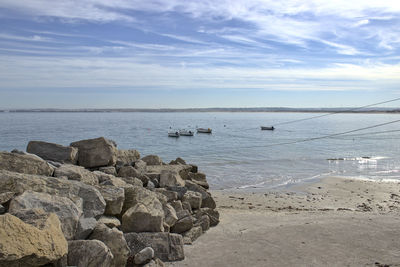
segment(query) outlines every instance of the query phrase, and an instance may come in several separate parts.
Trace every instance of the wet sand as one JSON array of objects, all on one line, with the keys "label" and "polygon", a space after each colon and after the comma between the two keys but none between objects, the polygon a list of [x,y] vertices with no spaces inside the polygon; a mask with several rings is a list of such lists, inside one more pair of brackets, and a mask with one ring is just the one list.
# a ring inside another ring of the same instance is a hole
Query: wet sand
[{"label": "wet sand", "polygon": [[186,260],[166,265],[170,266],[400,266],[400,182],[377,182],[330,177],[321,181],[274,192],[212,191],[221,215],[220,225],[211,229],[190,246],[185,246]]}]

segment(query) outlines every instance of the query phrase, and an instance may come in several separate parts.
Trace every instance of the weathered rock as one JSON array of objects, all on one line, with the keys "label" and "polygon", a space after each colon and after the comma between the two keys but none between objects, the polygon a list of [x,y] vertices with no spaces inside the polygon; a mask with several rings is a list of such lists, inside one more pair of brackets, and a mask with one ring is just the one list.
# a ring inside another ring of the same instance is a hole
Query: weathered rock
[{"label": "weathered rock", "polygon": [[185,182],[176,171],[163,170],[160,175],[160,187],[166,187],[181,186],[185,186]]},{"label": "weathered rock", "polygon": [[138,186],[143,187],[143,183],[139,178],[129,177],[122,177],[121,179],[126,182],[126,183],[134,186]]},{"label": "weathered rock", "polygon": [[44,142],[40,141],[29,141],[26,151],[33,154],[37,155],[43,159],[58,162],[75,164],[77,163],[78,149],[73,147],[68,147],[53,143]]},{"label": "weathered rock", "polygon": [[154,257],[154,251],[151,247],[147,247],[136,253],[136,255],[134,257],[134,263],[138,265],[142,265],[147,263],[151,261]]},{"label": "weathered rock", "polygon": [[190,172],[188,175],[190,180],[206,189],[209,189],[209,185],[206,179],[206,175],[202,173],[194,173]]},{"label": "weathered rock", "polygon": [[98,223],[100,223],[104,224],[110,228],[118,227],[117,228],[121,225],[120,219],[119,221],[118,218],[109,216],[102,216],[98,219]]},{"label": "weathered rock", "polygon": [[131,254],[134,255],[143,249],[147,247],[152,247],[155,253],[155,256],[163,261],[175,261],[184,259],[183,240],[182,236],[178,234],[164,233],[128,233],[124,235],[129,247],[131,250]]},{"label": "weathered rock", "polygon": [[188,179],[188,175],[192,168],[190,165],[182,165],[178,164],[180,165],[153,165],[147,166],[147,170],[146,175],[147,175],[151,178],[156,177],[161,174],[162,171],[172,171],[170,172],[178,173],[180,177],[184,180]]},{"label": "weathered rock", "polygon": [[197,192],[191,191],[187,191],[183,197],[182,200],[182,202],[183,204],[186,200],[190,205],[192,210],[193,209],[198,209],[201,207],[202,201],[202,194]]},{"label": "weathered rock", "polygon": [[148,263],[142,266],[145,267],[165,267],[165,265],[160,259],[156,258],[157,259],[152,260]]},{"label": "weathered rock", "polygon": [[122,211],[122,214],[127,210],[132,207],[139,203],[143,204],[147,207],[153,207],[158,210],[159,209],[163,210],[162,209],[162,205],[157,194],[145,188],[138,186],[131,186],[123,188],[125,189],[125,199]]},{"label": "weathered rock", "polygon": [[172,203],[168,203],[174,208],[176,212],[182,211],[183,209],[182,202],[179,200],[175,201],[170,202]]},{"label": "weathered rock", "polygon": [[70,164],[64,164],[57,168],[55,169],[54,174],[55,177],[61,177],[66,176],[70,180],[75,180],[90,185],[98,185],[99,181],[96,175],[82,167]]},{"label": "weathered rock", "polygon": [[70,146],[78,148],[78,165],[88,168],[108,166],[115,165],[117,156],[117,151],[115,143],[103,137],[93,139],[83,140],[71,143]]},{"label": "weathered rock", "polygon": [[99,191],[95,188],[77,181],[60,179],[52,177],[48,177],[18,173],[0,170],[0,193],[11,191],[18,194],[22,194],[24,191],[31,190],[37,192],[41,192],[59,196],[66,197],[73,201],[80,208],[79,202],[83,201],[83,209],[84,216],[88,218],[103,214],[105,209],[106,203]]},{"label": "weathered rock", "polygon": [[82,212],[69,198],[51,195],[44,193],[40,193],[29,191],[25,191],[23,194],[16,197],[10,202],[9,211],[12,214],[20,210],[40,208],[44,210],[45,212],[54,213],[58,216],[61,223],[61,227],[65,237],[68,241],[74,238],[78,227],[78,222]]},{"label": "weathered rock", "polygon": [[137,178],[141,176],[140,172],[132,166],[123,166],[119,169],[118,174],[118,176],[121,177],[135,177]]},{"label": "weathered rock", "polygon": [[54,170],[47,162],[35,155],[29,154],[10,153],[6,152],[0,152],[0,170],[3,170],[15,172],[29,174],[51,176]]},{"label": "weathered rock", "polygon": [[155,184],[154,184],[150,179],[147,184],[146,188],[151,190],[156,188]]},{"label": "weathered rock", "polygon": [[208,208],[201,208],[198,212],[197,210],[196,216],[197,218],[201,218],[203,215],[207,215],[209,217],[210,221],[210,226],[216,226],[219,222],[219,213],[217,210]]},{"label": "weathered rock", "polygon": [[184,209],[180,210],[176,210],[176,214],[178,218],[178,220],[182,219],[183,218],[191,216],[191,215],[190,211],[186,210],[187,209]]},{"label": "weathered rock", "polygon": [[185,232],[189,230],[193,227],[193,219],[191,215],[187,216],[186,216],[178,220],[170,229],[172,233],[181,233]]},{"label": "weathered rock", "polygon": [[105,225],[99,222],[95,228],[89,239],[94,239],[102,241],[111,251],[114,257],[110,266],[113,267],[125,266],[128,258],[130,254],[130,250],[127,245],[127,243],[122,232],[116,228],[110,229]]},{"label": "weathered rock", "polygon": [[163,163],[160,157],[156,155],[148,155],[144,157],[141,160],[145,162],[146,162],[147,165],[162,165]]},{"label": "weathered rock", "polygon": [[182,200],[182,199],[184,195],[187,191],[188,189],[186,187],[178,186],[174,186],[170,187],[167,187],[168,192],[169,191],[172,191],[177,193],[178,200]]},{"label": "weathered rock", "polygon": [[136,150],[118,150],[117,153],[117,164],[120,165],[133,165],[135,161],[139,160],[140,158],[140,153]]},{"label": "weathered rock", "polygon": [[115,176],[117,176],[117,172],[115,167],[111,166],[106,166],[108,167],[100,167],[99,170],[100,171],[107,174]]},{"label": "weathered rock", "polygon": [[187,201],[182,201],[182,205],[183,209],[188,211],[190,213],[192,212],[192,208],[189,202]]},{"label": "weathered rock", "polygon": [[163,206],[164,214],[165,217],[164,222],[170,227],[171,227],[175,224],[178,219],[175,209],[169,204],[167,204]]},{"label": "weathered rock", "polygon": [[134,162],[134,167],[138,172],[140,175],[144,175],[147,171],[147,163],[145,161],[141,160],[138,160]]},{"label": "weathered rock", "polygon": [[216,208],[216,204],[210,193],[208,192],[202,187],[195,183],[191,181],[187,180],[185,185],[188,190],[194,191],[202,194],[202,200],[201,207],[204,208],[209,208],[214,209]]},{"label": "weathered rock", "polygon": [[164,220],[164,214],[163,210],[159,208],[157,203],[153,203],[151,206],[147,206],[141,203],[139,203],[134,206],[130,208],[126,211],[122,217],[122,221],[121,228],[123,232],[163,232],[164,230],[163,224]]},{"label": "weathered rock", "polygon": [[180,157],[176,158],[177,159],[171,161],[169,164],[172,165],[177,165],[181,164],[182,165],[186,165],[186,162],[181,158]]},{"label": "weathered rock", "polygon": [[109,267],[113,259],[113,256],[109,248],[102,242],[98,240],[76,240],[68,242],[68,266],[85,267]]},{"label": "weathered rock", "polygon": [[150,180],[150,178],[146,175],[142,175],[137,178],[140,179],[142,182],[144,187],[145,185],[145,188]]},{"label": "weathered rock", "polygon": [[54,262],[60,259],[67,254],[68,250],[67,242],[61,230],[59,218],[54,214],[47,214],[38,227],[26,223],[11,214],[0,215],[0,266],[39,266]]},{"label": "weathered rock", "polygon": [[157,188],[153,190],[152,191],[163,194],[163,195],[167,197],[167,202],[172,202],[170,201],[178,200],[178,193],[174,191],[168,190],[164,188]]},{"label": "weathered rock", "polygon": [[11,200],[12,198],[15,194],[14,192],[3,192],[5,193],[0,193],[0,204],[4,204]]},{"label": "weathered rock", "polygon": [[183,234],[184,245],[185,244],[186,244],[190,245],[199,237],[203,234],[203,231],[201,226],[195,226],[188,231]]},{"label": "weathered rock", "polygon": [[104,199],[106,203],[106,206],[104,214],[107,215],[117,215],[121,213],[125,198],[125,195],[124,188],[105,185],[100,185],[98,188]]},{"label": "weathered rock", "polygon": [[198,171],[198,166],[193,164],[190,164],[191,168],[190,172],[195,173],[199,172]]},{"label": "weathered rock", "polygon": [[6,212],[6,208],[2,205],[0,203],[0,215],[4,214]]},{"label": "weathered rock", "polygon": [[80,218],[78,224],[78,228],[75,237],[75,239],[79,240],[82,239],[86,239],[93,231],[97,224],[97,222],[95,218]]},{"label": "weathered rock", "polygon": [[206,232],[210,227],[210,217],[208,215],[204,215],[199,218],[198,219],[194,225],[195,226],[201,226],[203,232]]}]

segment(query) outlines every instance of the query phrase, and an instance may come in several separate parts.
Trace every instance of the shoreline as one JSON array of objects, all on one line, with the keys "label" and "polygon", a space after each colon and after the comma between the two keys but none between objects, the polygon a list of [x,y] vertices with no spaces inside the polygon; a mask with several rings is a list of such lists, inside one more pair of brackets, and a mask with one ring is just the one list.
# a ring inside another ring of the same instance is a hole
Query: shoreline
[{"label": "shoreline", "polygon": [[400,181],[372,181],[339,177],[329,177],[315,181],[294,185],[289,188],[263,192],[245,192],[218,190],[211,190],[221,216],[220,225],[199,238],[193,245],[185,247],[186,259],[181,262],[171,263],[166,266],[322,266],[400,266]]}]

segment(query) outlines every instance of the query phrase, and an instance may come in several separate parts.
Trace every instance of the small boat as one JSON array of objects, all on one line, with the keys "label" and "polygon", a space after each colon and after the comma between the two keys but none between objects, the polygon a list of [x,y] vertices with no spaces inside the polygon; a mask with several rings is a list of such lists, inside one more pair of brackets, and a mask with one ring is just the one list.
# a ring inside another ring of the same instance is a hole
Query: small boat
[{"label": "small boat", "polygon": [[179,129],[179,134],[182,136],[193,136],[194,134],[194,132],[190,130],[181,129],[180,131]]},{"label": "small boat", "polygon": [[212,129],[210,128],[197,128],[197,132],[200,133],[207,133],[211,134],[212,133]]},{"label": "small boat", "polygon": [[180,135],[178,131],[170,131],[169,133],[168,131],[168,136],[171,137],[179,137]]},{"label": "small boat", "polygon": [[276,129],[272,126],[261,126],[261,130],[273,130]]}]

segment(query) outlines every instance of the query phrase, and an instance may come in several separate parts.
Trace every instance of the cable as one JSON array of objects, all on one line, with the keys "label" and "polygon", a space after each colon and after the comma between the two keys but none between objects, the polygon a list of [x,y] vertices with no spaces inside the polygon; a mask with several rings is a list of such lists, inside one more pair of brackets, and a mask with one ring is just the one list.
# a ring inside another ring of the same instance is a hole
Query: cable
[{"label": "cable", "polygon": [[314,116],[306,118],[289,121],[275,124],[275,126],[278,125],[282,125],[294,123],[304,121],[327,116],[334,115],[340,113],[344,113],[368,107],[370,107],[378,105],[392,102],[400,100],[400,98],[395,98],[397,99],[394,99],[377,103],[367,105],[355,108],[339,111],[325,114],[321,115]]}]

